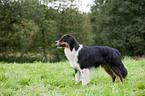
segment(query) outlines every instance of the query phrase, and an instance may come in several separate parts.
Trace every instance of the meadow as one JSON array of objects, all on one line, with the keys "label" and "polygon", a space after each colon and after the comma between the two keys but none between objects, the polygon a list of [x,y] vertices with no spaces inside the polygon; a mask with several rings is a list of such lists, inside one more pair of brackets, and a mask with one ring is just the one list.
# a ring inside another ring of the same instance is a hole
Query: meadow
[{"label": "meadow", "polygon": [[74,71],[70,66],[68,61],[66,61],[55,63],[43,63],[39,62],[31,63],[21,63],[23,64],[15,63],[8,63],[0,62],[0,96],[145,96],[145,58],[143,58],[136,60],[132,59],[128,57],[123,58],[123,62],[128,71],[128,74],[122,85],[120,84],[118,79],[116,79],[115,83],[111,83],[111,79],[109,75],[105,72],[103,68],[100,67],[96,69],[92,72],[91,82],[85,86],[81,86],[81,81],[79,84],[75,84]]}]

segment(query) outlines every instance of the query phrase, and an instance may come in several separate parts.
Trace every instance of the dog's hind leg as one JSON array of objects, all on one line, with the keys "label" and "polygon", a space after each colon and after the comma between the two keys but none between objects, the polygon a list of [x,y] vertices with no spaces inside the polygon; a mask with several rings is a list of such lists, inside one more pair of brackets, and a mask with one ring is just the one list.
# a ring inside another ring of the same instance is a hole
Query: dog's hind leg
[{"label": "dog's hind leg", "polygon": [[114,82],[116,78],[116,77],[110,69],[108,65],[103,65],[103,67],[107,73],[111,76],[112,81],[110,82]]},{"label": "dog's hind leg", "polygon": [[110,69],[118,78],[121,84],[123,83],[123,81],[122,77],[121,72],[117,66],[111,66]]},{"label": "dog's hind leg", "polygon": [[90,70],[87,68],[86,72],[87,76],[87,83],[91,82],[90,81]]}]

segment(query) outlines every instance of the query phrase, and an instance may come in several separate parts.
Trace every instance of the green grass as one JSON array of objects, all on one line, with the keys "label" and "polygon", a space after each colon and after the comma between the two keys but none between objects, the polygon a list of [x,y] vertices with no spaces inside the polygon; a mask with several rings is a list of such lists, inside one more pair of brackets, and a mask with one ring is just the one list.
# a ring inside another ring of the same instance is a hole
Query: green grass
[{"label": "green grass", "polygon": [[42,63],[38,62],[34,63],[16,64],[12,63],[6,64],[8,63],[0,63],[0,96],[145,96],[145,59],[133,60],[127,57],[123,60],[123,62],[126,67],[128,71],[128,75],[126,79],[124,79],[124,83],[122,85],[120,84],[118,79],[117,78],[115,83],[110,83],[111,79],[107,73],[100,67],[96,69],[95,70],[92,75],[91,81],[88,85],[84,86],[81,85],[81,81],[79,84],[75,84],[74,71],[70,66],[68,61],[64,62],[54,63]]}]

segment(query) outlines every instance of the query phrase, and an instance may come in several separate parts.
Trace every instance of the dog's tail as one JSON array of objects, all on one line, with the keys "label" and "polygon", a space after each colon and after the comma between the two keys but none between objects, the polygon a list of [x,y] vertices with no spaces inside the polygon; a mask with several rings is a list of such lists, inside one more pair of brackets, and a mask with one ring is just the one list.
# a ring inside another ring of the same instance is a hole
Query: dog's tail
[{"label": "dog's tail", "polygon": [[120,70],[123,77],[124,79],[127,75],[127,70],[124,66],[122,62],[120,62],[122,63],[118,66]]}]

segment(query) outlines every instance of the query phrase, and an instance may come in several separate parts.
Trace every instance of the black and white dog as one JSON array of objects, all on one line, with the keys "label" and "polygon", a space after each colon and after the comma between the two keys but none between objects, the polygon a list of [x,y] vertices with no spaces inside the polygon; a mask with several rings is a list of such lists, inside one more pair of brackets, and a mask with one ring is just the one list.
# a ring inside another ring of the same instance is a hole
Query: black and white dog
[{"label": "black and white dog", "polygon": [[123,80],[122,77],[125,78],[127,74],[127,71],[123,64],[121,60],[121,56],[118,50],[116,49],[105,46],[101,46],[87,47],[80,45],[72,35],[63,35],[60,40],[56,41],[58,43],[56,44],[58,48],[65,48],[64,50],[65,54],[69,61],[71,66],[72,66],[75,71],[75,76],[76,84],[79,83],[82,79],[82,85],[85,85],[90,82],[90,73],[89,68],[92,67],[98,67],[100,65],[104,68],[107,73],[111,76],[112,82],[114,82],[116,77],[117,76],[121,84],[122,84]]}]

